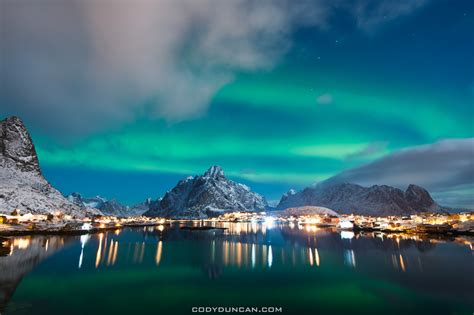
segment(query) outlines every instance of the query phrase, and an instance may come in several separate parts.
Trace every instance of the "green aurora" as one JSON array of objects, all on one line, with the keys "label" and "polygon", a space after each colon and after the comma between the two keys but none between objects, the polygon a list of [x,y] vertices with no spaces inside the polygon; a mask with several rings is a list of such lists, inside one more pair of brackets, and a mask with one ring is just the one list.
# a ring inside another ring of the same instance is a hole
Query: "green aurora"
[{"label": "green aurora", "polygon": [[[433,144],[446,139],[465,139],[474,137],[474,72],[472,34],[474,27],[472,2],[460,1],[455,8],[449,1],[434,1],[417,8],[412,13],[395,18],[369,31],[358,27],[352,18],[338,11],[329,27],[300,26],[289,34],[290,48],[268,67],[235,70],[228,80],[213,92],[207,105],[189,118],[163,119],[152,114],[157,99],[153,96],[130,101],[138,103],[134,117],[79,135],[60,129],[49,129],[48,113],[32,108],[20,109],[10,95],[2,99],[7,106],[0,113],[20,115],[31,128],[41,163],[47,177],[66,194],[76,190],[88,194],[101,194],[131,202],[142,200],[150,195],[158,196],[173,186],[180,177],[201,173],[211,165],[219,164],[231,178],[244,182],[271,200],[278,199],[284,191],[292,187],[300,188],[406,149]],[[140,195],[122,190],[115,184],[119,174],[135,176],[135,184],[148,187]],[[438,190],[440,196],[447,191],[465,196],[473,192],[472,185]],[[183,54],[180,64],[193,64],[193,54]],[[81,118],[79,124],[85,131],[96,122]],[[71,106],[71,117],[80,108]],[[77,173],[89,179],[73,179]],[[101,184],[93,185],[97,178],[101,178]],[[189,72],[206,70],[190,68]],[[95,115],[93,106],[90,111],[89,116]],[[74,94],[88,92],[78,89]],[[406,182],[417,182],[419,177]]]}]

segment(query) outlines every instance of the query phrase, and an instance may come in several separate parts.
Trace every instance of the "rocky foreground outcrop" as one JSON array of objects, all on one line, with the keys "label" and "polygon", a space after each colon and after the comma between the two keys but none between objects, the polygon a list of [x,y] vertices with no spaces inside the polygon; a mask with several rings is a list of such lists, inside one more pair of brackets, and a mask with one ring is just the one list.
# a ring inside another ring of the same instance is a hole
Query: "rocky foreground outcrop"
[{"label": "rocky foreground outcrop", "polygon": [[205,218],[219,215],[226,212],[239,211],[245,211],[256,212],[265,211],[267,204],[266,200],[258,194],[252,191],[245,185],[230,180],[226,178],[222,169],[218,166],[212,166],[201,176],[191,176],[182,180],[172,189],[166,193],[162,199],[154,203],[150,206],[150,210],[144,214],[148,216],[157,216],[179,218]]}]

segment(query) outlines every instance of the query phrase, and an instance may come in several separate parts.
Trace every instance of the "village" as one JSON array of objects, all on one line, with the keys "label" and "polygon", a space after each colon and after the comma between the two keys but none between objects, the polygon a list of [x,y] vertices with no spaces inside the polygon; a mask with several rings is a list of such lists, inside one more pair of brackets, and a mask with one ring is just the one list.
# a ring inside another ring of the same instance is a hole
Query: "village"
[{"label": "village", "polygon": [[0,235],[6,236],[11,235],[44,234],[81,234],[94,233],[106,230],[113,230],[137,226],[156,226],[178,221],[184,221],[201,222],[204,227],[207,222],[244,222],[274,224],[285,224],[317,227],[321,228],[330,227],[341,230],[364,231],[378,231],[388,233],[425,234],[465,235],[474,236],[474,217],[472,212],[459,213],[453,214],[423,213],[406,216],[394,216],[380,217],[356,215],[330,215],[326,214],[290,216],[276,215],[271,212],[233,212],[225,213],[217,217],[202,219],[168,219],[157,217],[136,216],[132,217],[122,217],[98,215],[91,217],[77,218],[58,212],[46,215],[40,214],[25,213],[15,210],[9,215],[0,215]]},{"label": "village", "polygon": [[82,234],[95,233],[107,230],[116,230],[124,227],[145,226],[151,226],[165,224],[165,219],[161,218],[151,218],[142,216],[132,217],[121,217],[97,215],[92,217],[76,218],[69,215],[66,215],[59,211],[53,214],[48,215],[27,213],[22,214],[17,209],[9,215],[0,215],[0,235],[6,236],[36,234]]},{"label": "village", "polygon": [[269,213],[230,212],[219,217],[208,219],[211,221],[236,222],[266,222],[270,221],[284,223],[286,222],[295,224],[322,227],[334,227],[341,230],[379,231],[389,233],[408,233],[412,234],[419,233],[474,235],[474,216],[472,212],[450,214],[428,213],[417,214],[408,216],[394,216],[380,217],[356,215],[341,215],[337,216],[327,215],[273,216]]}]

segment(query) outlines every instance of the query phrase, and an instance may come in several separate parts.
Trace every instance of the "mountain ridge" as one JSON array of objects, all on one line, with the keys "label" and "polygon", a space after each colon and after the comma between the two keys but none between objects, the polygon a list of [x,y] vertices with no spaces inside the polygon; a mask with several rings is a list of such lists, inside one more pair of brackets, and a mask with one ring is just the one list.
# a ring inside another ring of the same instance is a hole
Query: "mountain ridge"
[{"label": "mountain ridge", "polygon": [[444,212],[446,209],[438,205],[431,197],[427,190],[414,184],[410,184],[405,191],[397,188],[386,185],[375,185],[367,187],[351,183],[324,183],[305,188],[299,192],[291,191],[283,195],[276,209],[281,210],[291,207],[304,206],[316,206],[327,207],[339,213],[344,214],[352,213],[366,215],[406,215],[424,212]]},{"label": "mountain ridge", "polygon": [[218,166],[211,166],[202,176],[190,176],[179,181],[175,187],[165,193],[162,199],[151,205],[150,210],[143,215],[152,216],[204,218],[214,216],[227,212],[236,211],[247,211],[256,212],[265,211],[267,204],[265,198],[256,193],[251,191],[246,185],[229,180],[225,177],[223,169]]},{"label": "mountain ridge", "polygon": [[138,216],[149,210],[149,207],[152,202],[150,197],[143,202],[130,207],[122,204],[114,198],[109,200],[98,195],[94,197],[84,197],[79,193],[75,192],[68,195],[67,199],[73,203],[83,208],[91,207],[99,210],[105,215],[110,215],[123,217],[134,216]]},{"label": "mountain ridge", "polygon": [[78,217],[83,217],[86,215],[100,214],[99,210],[88,208],[82,209],[76,205],[70,202],[43,177],[40,166],[35,147],[27,129],[21,119],[15,116],[12,116],[0,121],[0,212],[8,214],[15,210],[37,214],[46,214],[59,212]]}]

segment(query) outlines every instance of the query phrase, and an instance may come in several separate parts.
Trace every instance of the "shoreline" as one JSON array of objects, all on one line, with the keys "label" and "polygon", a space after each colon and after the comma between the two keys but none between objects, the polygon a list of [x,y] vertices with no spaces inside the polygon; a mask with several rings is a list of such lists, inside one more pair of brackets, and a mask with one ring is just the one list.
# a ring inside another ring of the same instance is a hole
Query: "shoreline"
[{"label": "shoreline", "polygon": [[[156,222],[129,223],[116,226],[94,227],[90,229],[64,229],[64,227],[58,228],[48,228],[48,227],[36,229],[22,229],[0,230],[0,237],[28,236],[29,235],[68,235],[73,236],[77,235],[96,234],[108,231],[112,231],[121,230],[127,227],[133,228],[136,227],[159,226],[169,226],[173,223],[188,222],[203,222],[200,220],[168,220],[166,223]],[[439,230],[425,231],[417,231],[413,229],[400,229],[396,230],[392,229],[380,229],[368,227],[355,226],[351,229],[340,229],[335,226],[337,225],[323,224],[315,224],[303,223],[302,226],[313,225],[319,228],[335,228],[338,232],[343,231],[358,233],[358,232],[367,233],[402,234],[409,235],[432,236],[442,236],[446,237],[465,236],[474,236],[474,232],[470,231],[463,231],[453,230],[443,231]],[[207,224],[199,227],[181,227],[179,229],[197,231],[201,230],[218,229],[225,230],[226,228],[212,226]],[[251,223],[244,221],[245,222],[225,221],[217,221],[220,223]]]},{"label": "shoreline", "polygon": [[63,227],[55,229],[55,228],[26,229],[8,230],[0,230],[0,237],[22,236],[35,235],[68,235],[72,236],[79,235],[94,234],[101,233],[107,231],[111,231],[120,230],[126,227],[135,227],[158,226],[168,226],[170,223],[157,223],[159,222],[152,223],[146,222],[148,223],[135,223],[121,224],[120,226],[116,226],[94,227],[90,229],[64,229]]}]

